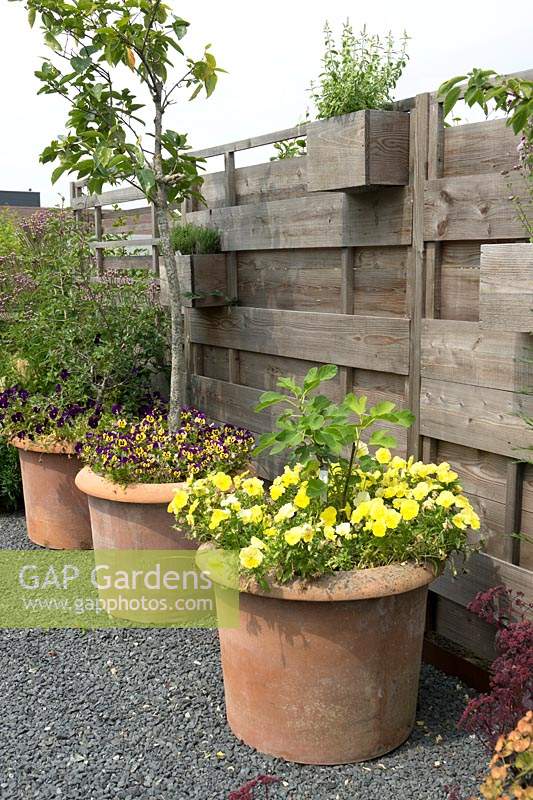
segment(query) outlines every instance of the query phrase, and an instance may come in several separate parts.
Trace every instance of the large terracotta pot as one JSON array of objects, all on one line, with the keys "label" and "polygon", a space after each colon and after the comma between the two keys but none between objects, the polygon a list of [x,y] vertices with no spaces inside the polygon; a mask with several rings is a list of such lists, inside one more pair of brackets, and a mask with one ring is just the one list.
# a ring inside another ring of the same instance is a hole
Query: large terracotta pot
[{"label": "large terracotta pot", "polygon": [[184,483],[152,484],[138,484],[122,487],[96,474],[88,467],[84,467],[76,477],[76,486],[88,496],[94,546],[95,550],[123,549],[128,550],[142,549],[146,550],[197,549],[197,543],[186,538],[186,534],[173,528],[174,518],[167,510],[168,505],[175,495],[178,489],[183,488]]},{"label": "large terracotta pot", "polygon": [[241,585],[239,629],[219,629],[228,723],[237,737],[263,753],[302,763],[330,765],[362,761],[383,755],[404,743],[412,730],[415,720],[425,616],[427,588],[435,576],[429,566],[397,565],[335,574],[307,584],[297,582],[265,591],[256,584]]},{"label": "large terracotta pot", "polygon": [[87,498],[75,485],[75,478],[80,468],[80,462],[71,445],[65,444],[46,447],[40,446],[29,440],[13,440],[12,444],[18,448],[22,477],[27,529],[30,540],[43,547],[54,549],[92,549],[91,528]]}]

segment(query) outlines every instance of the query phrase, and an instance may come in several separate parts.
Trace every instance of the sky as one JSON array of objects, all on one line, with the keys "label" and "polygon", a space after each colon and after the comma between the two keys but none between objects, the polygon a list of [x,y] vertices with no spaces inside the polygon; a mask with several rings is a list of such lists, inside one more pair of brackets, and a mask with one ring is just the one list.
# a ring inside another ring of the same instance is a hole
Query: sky
[{"label": "sky", "polygon": [[[409,47],[410,60],[397,86],[396,99],[435,89],[444,79],[470,71],[473,66],[490,67],[502,72],[513,72],[533,67],[532,27],[524,13],[502,5],[501,0],[448,0],[440,4],[417,0],[384,0],[363,4],[345,0],[331,0],[327,3],[274,0],[260,3],[253,0],[216,1],[167,0],[192,25],[183,43],[189,55],[198,56],[208,41],[220,65],[226,69],[212,98],[181,102],[168,112],[167,126],[188,134],[192,147],[199,148],[290,127],[302,119],[310,105],[309,84],[319,74],[323,43],[323,28],[326,18],[338,33],[347,16],[357,31],[365,24],[371,32],[381,34],[391,30],[398,38],[405,28],[410,38]],[[23,3],[0,0],[0,119],[0,190],[40,190],[42,205],[58,205],[61,194],[68,199],[68,177],[51,186],[51,167],[39,165],[39,152],[64,129],[67,106],[61,98],[36,95],[39,85],[33,73],[46,51],[38,25],[30,30]],[[258,153],[238,155],[237,164],[268,159]]]}]

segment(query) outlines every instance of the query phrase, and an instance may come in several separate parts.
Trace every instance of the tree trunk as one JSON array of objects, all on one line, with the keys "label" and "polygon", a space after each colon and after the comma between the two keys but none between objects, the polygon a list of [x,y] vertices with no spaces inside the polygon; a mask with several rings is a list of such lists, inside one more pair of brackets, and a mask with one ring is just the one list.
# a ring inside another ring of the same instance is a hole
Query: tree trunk
[{"label": "tree trunk", "polygon": [[155,198],[154,203],[157,222],[159,230],[160,250],[165,268],[168,282],[171,319],[171,371],[170,402],[168,424],[171,431],[179,429],[181,407],[185,404],[187,381],[187,373],[185,361],[184,323],[182,309],[182,294],[176,260],[171,243],[170,228],[170,218],[167,188],[163,174],[162,151],[162,121],[161,86],[154,98],[155,115],[154,124],[154,153],[153,164],[155,179]]}]

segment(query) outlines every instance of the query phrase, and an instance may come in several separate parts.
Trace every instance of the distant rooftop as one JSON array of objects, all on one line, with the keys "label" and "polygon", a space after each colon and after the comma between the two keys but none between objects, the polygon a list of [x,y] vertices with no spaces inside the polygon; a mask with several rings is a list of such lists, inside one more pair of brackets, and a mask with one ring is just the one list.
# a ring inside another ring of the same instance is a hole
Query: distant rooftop
[{"label": "distant rooftop", "polygon": [[40,193],[31,191],[4,191],[0,190],[0,206],[10,206],[33,207],[40,207]]}]

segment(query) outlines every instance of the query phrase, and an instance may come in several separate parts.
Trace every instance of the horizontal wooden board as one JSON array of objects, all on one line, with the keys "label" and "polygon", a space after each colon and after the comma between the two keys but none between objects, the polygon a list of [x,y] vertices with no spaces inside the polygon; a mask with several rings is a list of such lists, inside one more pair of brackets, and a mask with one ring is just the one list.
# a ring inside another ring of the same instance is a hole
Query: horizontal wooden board
[{"label": "horizontal wooden board", "polygon": [[98,195],[85,195],[71,199],[71,207],[75,210],[81,210],[98,206],[114,205],[126,202],[131,202],[145,199],[144,193],[139,189],[129,186],[119,188],[103,192]]},{"label": "horizontal wooden board", "polygon": [[408,249],[404,247],[378,247],[374,248],[355,248],[354,255],[353,305],[353,314],[360,314],[382,316],[406,316],[406,281],[408,254]]},{"label": "horizontal wooden board", "polygon": [[437,300],[438,316],[446,320],[460,320],[477,322],[479,318],[479,269],[464,269],[454,268],[444,265],[438,268],[437,287]]},{"label": "horizontal wooden board", "polygon": [[518,334],[485,330],[477,323],[471,322],[426,319],[422,321],[421,373],[423,377],[432,379],[441,380],[514,391],[518,391],[533,385],[533,363],[527,363],[531,353],[529,338],[526,334]]},{"label": "horizontal wooden board", "polygon": [[444,597],[438,596],[431,599],[434,603],[434,611],[433,615],[435,630],[438,634],[461,647],[468,653],[473,654],[478,658],[492,661],[496,655],[494,647],[495,628],[467,611],[464,607]]},{"label": "horizontal wooden board", "polygon": [[233,307],[218,311],[202,312],[198,310],[191,314],[191,339],[195,342],[290,357],[403,374],[408,373],[409,320],[378,317],[374,317],[250,308]]},{"label": "horizontal wooden board", "polygon": [[102,212],[102,222],[105,233],[123,234],[151,236],[152,232],[152,217],[151,208],[147,206],[142,208],[124,209],[113,210],[105,209]]},{"label": "horizontal wooden board", "polygon": [[421,434],[516,458],[520,457],[525,442],[529,441],[530,431],[519,415],[533,415],[533,397],[522,395],[514,392],[472,386],[455,382],[434,380],[423,378],[421,386],[420,412]]},{"label": "horizontal wooden board", "polygon": [[425,192],[424,237],[426,241],[517,239],[525,238],[524,229],[518,220],[514,204],[509,198],[511,194],[523,195],[525,191],[524,182],[517,176],[507,177],[497,174],[484,174],[471,176],[440,178],[426,182]]},{"label": "horizontal wooden board", "polygon": [[[284,199],[303,196],[307,193],[306,156],[237,168],[235,172],[236,205],[240,205],[264,201]],[[205,175],[201,191],[207,207],[212,208],[227,206],[224,172],[216,172]],[[194,210],[201,210],[201,206],[196,206]]]},{"label": "horizontal wooden board", "polygon": [[480,320],[484,326],[489,326],[498,330],[519,331],[530,333],[533,329],[533,243],[484,245],[481,248],[480,302]]},{"label": "horizontal wooden board", "polygon": [[128,256],[108,256],[106,255],[103,260],[103,263],[106,270],[135,270],[139,269],[148,270],[152,270],[153,266],[152,257],[147,255],[143,256],[132,255]]},{"label": "horizontal wooden board", "polygon": [[[473,554],[467,564],[467,574],[460,574],[457,578],[453,577],[449,567],[431,586],[432,590],[444,597],[466,607],[478,592],[484,591],[489,588],[503,584],[515,591],[520,591],[524,593],[524,601],[533,603],[533,581],[530,571],[503,561],[483,553]],[[533,620],[533,610],[530,616]]]},{"label": "horizontal wooden board", "polygon": [[458,473],[462,485],[468,496],[474,496],[504,504],[506,499],[506,485],[508,458],[499,454],[489,453],[482,449],[476,449],[444,441],[438,441],[437,461],[448,461]]},{"label": "horizontal wooden board", "polygon": [[187,220],[196,224],[218,227],[222,233],[222,249],[231,251],[323,247],[368,246],[410,244],[412,211],[409,188],[393,189],[351,195],[335,192],[318,193],[297,198],[196,211],[187,214]]},{"label": "horizontal wooden board", "polygon": [[443,175],[447,177],[500,172],[512,169],[518,161],[517,147],[520,141],[503,119],[491,120],[445,128],[443,138]]}]

